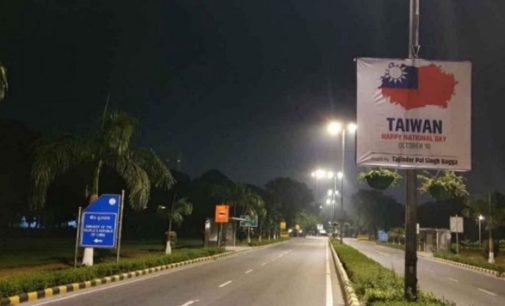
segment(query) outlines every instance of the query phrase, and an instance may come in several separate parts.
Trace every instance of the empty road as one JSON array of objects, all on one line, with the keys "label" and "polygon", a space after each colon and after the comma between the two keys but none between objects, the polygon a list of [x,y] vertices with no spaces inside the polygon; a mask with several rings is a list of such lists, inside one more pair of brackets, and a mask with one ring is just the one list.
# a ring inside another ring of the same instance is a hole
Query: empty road
[{"label": "empty road", "polygon": [[[418,256],[418,281],[421,289],[428,292],[432,292],[436,296],[456,303],[456,305],[505,305],[505,280],[490,275],[435,261],[422,257]],[[399,275],[403,276],[404,266],[404,251],[378,245],[374,242],[360,241],[353,239],[345,239],[345,243],[354,247],[366,255],[388,268],[393,268]]]},{"label": "empty road", "polygon": [[221,305],[312,305],[317,306],[344,305],[326,238],[297,238],[285,243],[278,244],[264,248],[254,249],[215,261],[196,264],[129,280],[53,297],[35,302],[30,305],[94,305],[178,305],[182,306]]}]

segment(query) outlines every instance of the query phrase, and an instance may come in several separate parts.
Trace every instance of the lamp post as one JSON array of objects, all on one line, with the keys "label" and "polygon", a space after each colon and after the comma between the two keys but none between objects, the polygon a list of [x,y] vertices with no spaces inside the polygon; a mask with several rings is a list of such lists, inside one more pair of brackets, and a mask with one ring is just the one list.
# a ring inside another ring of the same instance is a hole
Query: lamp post
[{"label": "lamp post", "polygon": [[478,217],[479,234],[479,246],[482,247],[481,230],[481,222],[486,218],[480,214]]},{"label": "lamp post", "polygon": [[[335,197],[338,193],[336,189],[336,177],[333,171],[330,171],[319,168],[311,173],[311,177],[313,177],[317,181],[322,180],[333,179],[334,183],[333,190],[328,190],[327,196],[331,198],[327,198],[326,203],[328,205],[332,205],[332,213],[331,217],[332,227],[334,222],[335,201]],[[319,207],[322,209],[322,206]],[[316,197],[318,196],[317,194]]]},{"label": "lamp post", "polygon": [[341,153],[340,170],[337,175],[337,178],[340,179],[340,192],[341,200],[340,198],[341,206],[341,214],[339,224],[340,222],[340,240],[343,244],[343,225],[344,211],[343,207],[344,203],[344,180],[343,180],[345,172],[345,148],[346,132],[352,134],[356,132],[357,126],[354,122],[350,122],[344,127],[343,123],[337,121],[333,121],[328,124],[327,129],[328,133],[333,136],[341,135]]}]

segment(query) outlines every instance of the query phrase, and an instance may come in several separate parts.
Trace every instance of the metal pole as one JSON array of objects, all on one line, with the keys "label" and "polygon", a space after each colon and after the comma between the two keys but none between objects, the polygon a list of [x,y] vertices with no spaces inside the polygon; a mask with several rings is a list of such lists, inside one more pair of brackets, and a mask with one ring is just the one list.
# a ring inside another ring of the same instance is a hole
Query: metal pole
[{"label": "metal pole", "polygon": [[[408,300],[413,301],[417,300],[417,234],[416,230],[417,216],[417,175],[416,170],[410,169],[406,171],[406,198],[405,217],[406,239],[405,251],[404,288],[404,297]],[[409,58],[413,59],[417,58],[419,49],[419,0],[410,0],[409,27]]]},{"label": "metal pole", "polygon": [[123,218],[124,199],[125,195],[125,190],[122,190],[121,197],[120,206],[121,204],[120,211],[119,221],[118,228],[118,236],[116,258],[116,262],[119,262],[120,256],[122,230]]},{"label": "metal pole", "polygon": [[342,130],[342,144],[341,165],[341,169],[342,175],[340,183],[340,201],[341,206],[340,227],[340,242],[343,243],[343,224],[344,212],[343,208],[344,202],[344,189],[343,191],[344,186],[343,183],[345,170],[344,172],[345,164],[345,140],[346,136],[345,129],[344,127]]},{"label": "metal pole", "polygon": [[79,244],[80,237],[81,215],[82,211],[82,207],[80,206],[79,205],[78,210],[77,222],[76,235],[75,249],[74,258],[74,268],[77,267],[77,260]]},{"label": "metal pole", "polygon": [[481,218],[479,214],[479,219],[478,219],[479,221],[479,225],[478,223],[479,227],[479,246],[482,247],[481,232]]},{"label": "metal pole", "polygon": [[495,263],[494,256],[494,249],[492,235],[492,229],[491,227],[493,223],[492,222],[491,204],[492,198],[491,192],[490,191],[488,197],[489,217],[488,224],[489,234],[488,249],[489,247],[488,259],[488,263]]}]

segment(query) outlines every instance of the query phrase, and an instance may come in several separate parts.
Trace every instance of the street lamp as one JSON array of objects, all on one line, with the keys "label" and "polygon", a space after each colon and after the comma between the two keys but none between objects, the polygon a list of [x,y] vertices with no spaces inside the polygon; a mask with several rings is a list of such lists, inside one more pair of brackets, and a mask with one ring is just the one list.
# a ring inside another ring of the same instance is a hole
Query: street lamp
[{"label": "street lamp", "polygon": [[478,218],[479,232],[479,246],[482,247],[481,230],[481,222],[485,219],[483,215],[479,214]]},{"label": "street lamp", "polygon": [[335,136],[340,135],[342,139],[341,145],[342,147],[340,169],[342,170],[337,173],[337,178],[340,179],[340,195],[341,209],[340,232],[340,241],[343,242],[343,218],[344,214],[343,203],[344,199],[343,186],[343,179],[345,171],[345,146],[346,132],[351,134],[355,133],[357,129],[357,125],[352,122],[347,123],[345,128],[343,123],[338,121],[331,121],[327,126],[327,130],[330,135]]},{"label": "street lamp", "polygon": [[[338,191],[336,189],[336,179],[341,175],[339,171],[336,175],[333,171],[331,171],[319,168],[312,172],[311,173],[311,177],[315,178],[317,180],[315,181],[333,179],[333,189],[328,190],[327,194],[329,198],[326,200],[326,204],[329,205],[333,205],[331,219],[333,224],[334,219],[335,205],[335,198],[338,194]],[[317,189],[316,192],[317,194]]]}]

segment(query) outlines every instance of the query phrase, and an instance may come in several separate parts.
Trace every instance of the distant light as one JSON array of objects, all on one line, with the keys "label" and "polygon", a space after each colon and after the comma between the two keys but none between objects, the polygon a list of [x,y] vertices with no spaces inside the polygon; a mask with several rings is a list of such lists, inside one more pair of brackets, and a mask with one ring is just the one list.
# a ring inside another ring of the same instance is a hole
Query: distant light
[{"label": "distant light", "polygon": [[340,122],[336,121],[333,121],[329,123],[327,127],[327,130],[330,135],[338,135],[342,130],[342,125]]},{"label": "distant light", "polygon": [[486,218],[482,215],[478,215],[480,216],[478,217],[480,221],[484,220]]},{"label": "distant light", "polygon": [[341,171],[340,170],[337,174],[337,178],[340,179],[344,178],[343,177],[343,172]]},{"label": "distant light", "polygon": [[327,178],[331,179],[332,178],[334,177],[334,173],[332,171],[328,171],[326,174]]},{"label": "distant light", "polygon": [[329,189],[327,193],[328,196],[332,196],[333,194],[333,190],[331,189]]},{"label": "distant light", "polygon": [[354,123],[352,122],[348,124],[347,127],[347,131],[350,133],[355,133],[357,129],[357,125]]},{"label": "distant light", "polygon": [[288,233],[291,233],[292,231],[292,229],[288,229]]},{"label": "distant light", "polygon": [[332,199],[327,199],[326,202],[327,205],[330,205],[332,201],[330,200]]}]

